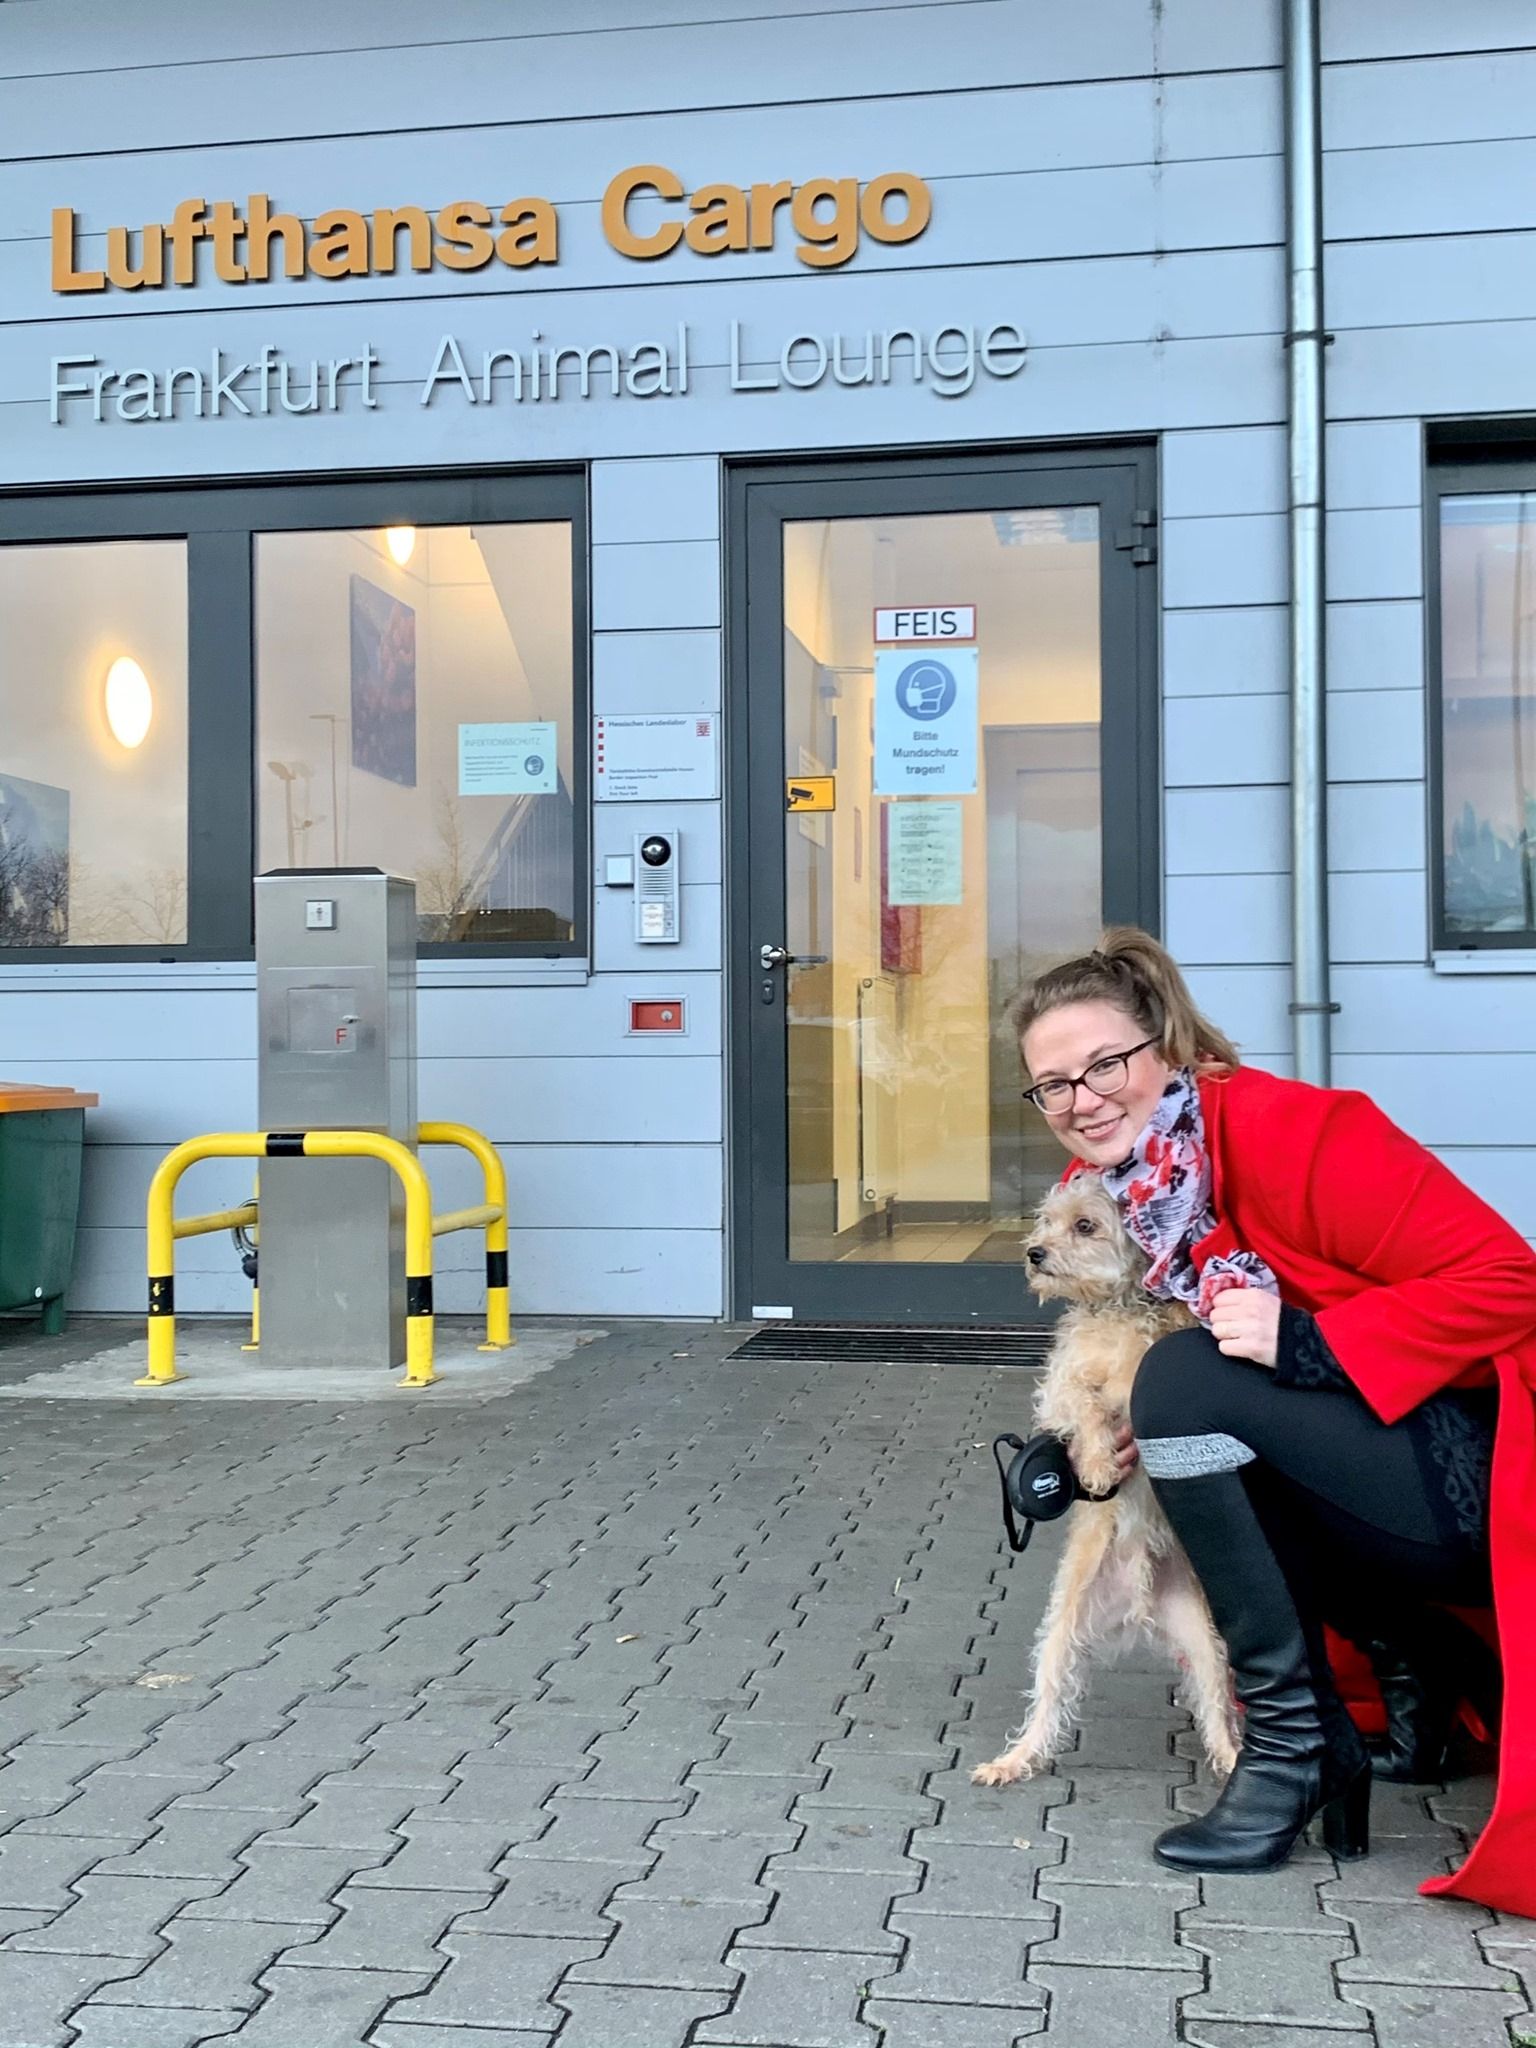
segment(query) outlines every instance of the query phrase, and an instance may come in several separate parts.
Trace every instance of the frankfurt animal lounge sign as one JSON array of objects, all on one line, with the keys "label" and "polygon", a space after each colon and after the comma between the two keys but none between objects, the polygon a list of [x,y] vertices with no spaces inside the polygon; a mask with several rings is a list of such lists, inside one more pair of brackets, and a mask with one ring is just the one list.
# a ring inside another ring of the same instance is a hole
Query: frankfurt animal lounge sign
[{"label": "frankfurt animal lounge sign", "polygon": [[[701,366],[725,363],[730,392],[912,383],[953,399],[985,379],[1009,379],[1025,367],[1025,337],[1009,322],[765,335],[732,318],[713,337],[685,322],[645,336],[566,346],[539,333],[486,350],[445,332],[428,358],[414,365],[387,362],[371,340],[344,356],[300,358],[271,343],[243,354],[216,345],[192,361],[112,365],[93,353],[61,353],[50,362],[50,419],[56,424],[371,410],[414,390],[416,403],[480,406],[578,399],[686,397]],[[502,267],[523,273],[559,262],[564,238],[560,210],[546,198],[517,198],[496,207],[463,199],[438,208],[328,209],[304,218],[257,192],[244,200],[184,198],[167,220],[99,229],[67,205],[53,210],[50,279],[55,294],[156,296],[211,282],[251,289],[280,279],[325,281],[440,271],[470,275]],[[837,176],[753,184],[710,183],[691,190],[668,166],[639,164],[618,172],[604,191],[599,222],[606,245],[636,264],[662,264],[784,251],[813,272],[840,269],[865,246],[909,244],[926,231],[934,211],[930,188],[915,173],[888,172],[866,182]]]}]

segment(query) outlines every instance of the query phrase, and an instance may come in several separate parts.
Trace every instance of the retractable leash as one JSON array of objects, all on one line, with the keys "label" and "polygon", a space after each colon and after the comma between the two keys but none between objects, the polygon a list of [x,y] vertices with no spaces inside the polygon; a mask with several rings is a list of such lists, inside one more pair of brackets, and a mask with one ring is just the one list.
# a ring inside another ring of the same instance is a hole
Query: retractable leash
[{"label": "retractable leash", "polygon": [[[998,1435],[991,1446],[1001,1483],[1003,1516],[1008,1545],[1015,1554],[1027,1549],[1036,1523],[1058,1520],[1076,1500],[1103,1502],[1116,1497],[1118,1486],[1096,1495],[1080,1486],[1064,1441],[1050,1432],[1041,1432],[1026,1442],[1011,1432]],[[1007,1446],[1015,1453],[1005,1466],[1001,1447]],[[1021,1535],[1018,1518],[1022,1517],[1025,1524]]]}]

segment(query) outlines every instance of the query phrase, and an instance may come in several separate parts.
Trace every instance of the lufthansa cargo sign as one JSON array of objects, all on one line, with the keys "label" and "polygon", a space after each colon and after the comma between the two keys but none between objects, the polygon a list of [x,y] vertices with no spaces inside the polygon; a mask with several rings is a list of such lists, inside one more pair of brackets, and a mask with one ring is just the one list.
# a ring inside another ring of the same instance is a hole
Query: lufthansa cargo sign
[{"label": "lufthansa cargo sign", "polygon": [[[207,273],[228,284],[262,284],[276,277],[334,279],[443,269],[470,274],[498,263],[517,270],[559,262],[561,237],[560,209],[545,197],[518,197],[494,207],[473,199],[457,199],[433,211],[412,205],[375,209],[325,208],[312,218],[274,208],[268,194],[254,193],[243,201],[182,199],[168,221],[110,225],[99,265],[80,254],[81,224],[72,206],[52,210],[52,287],[58,293],[155,290],[199,284]],[[601,204],[601,233],[615,252],[638,262],[664,259],[681,246],[704,258],[790,247],[797,261],[813,269],[836,269],[856,255],[864,239],[893,246],[913,241],[927,229],[933,211],[930,187],[912,172],[887,172],[868,182],[833,176],[752,184],[708,183],[689,191],[677,173],[660,164],[626,167],[609,182]]]}]

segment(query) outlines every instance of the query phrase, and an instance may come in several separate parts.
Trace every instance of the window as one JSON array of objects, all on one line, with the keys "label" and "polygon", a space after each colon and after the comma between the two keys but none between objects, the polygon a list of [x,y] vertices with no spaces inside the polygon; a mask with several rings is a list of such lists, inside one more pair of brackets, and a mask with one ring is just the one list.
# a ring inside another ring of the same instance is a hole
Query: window
[{"label": "window", "polygon": [[586,950],[587,856],[585,486],[580,474],[438,478],[0,498],[0,956],[248,958],[252,942],[252,875],[270,867],[379,866],[416,882],[423,950],[455,955],[577,956]]},{"label": "window", "polygon": [[1434,470],[1434,603],[1436,774],[1436,945],[1445,949],[1536,947],[1536,465],[1505,457],[1488,461],[1459,460]]},{"label": "window", "polygon": [[187,646],[187,568],[185,543],[165,540],[22,546],[0,550],[0,948],[178,946],[186,940],[188,847]]},{"label": "window", "polygon": [[570,527],[554,522],[264,533],[256,539],[257,801],[260,868],[371,865],[408,876],[416,882],[420,937],[426,943],[570,942],[576,931]]}]

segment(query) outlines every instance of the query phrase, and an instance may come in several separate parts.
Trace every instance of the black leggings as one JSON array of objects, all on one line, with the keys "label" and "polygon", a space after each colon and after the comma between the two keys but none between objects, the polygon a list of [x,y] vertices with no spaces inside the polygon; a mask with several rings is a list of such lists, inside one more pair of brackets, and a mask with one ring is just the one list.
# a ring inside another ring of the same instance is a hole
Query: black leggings
[{"label": "black leggings", "polygon": [[1208,1471],[1238,1471],[1297,1598],[1355,1640],[1428,1600],[1476,1606],[1489,1598],[1486,1522],[1476,1534],[1451,1528],[1426,1472],[1415,1417],[1384,1425],[1356,1394],[1281,1386],[1266,1368],[1225,1356],[1207,1331],[1193,1328],[1161,1339],[1148,1351],[1133,1387],[1130,1418],[1150,1476],[1171,1480]]}]

